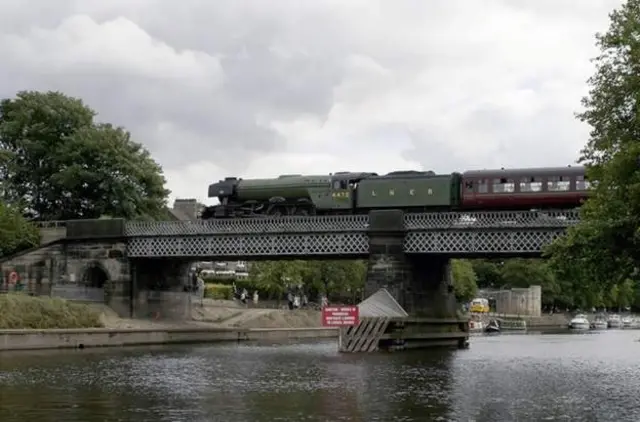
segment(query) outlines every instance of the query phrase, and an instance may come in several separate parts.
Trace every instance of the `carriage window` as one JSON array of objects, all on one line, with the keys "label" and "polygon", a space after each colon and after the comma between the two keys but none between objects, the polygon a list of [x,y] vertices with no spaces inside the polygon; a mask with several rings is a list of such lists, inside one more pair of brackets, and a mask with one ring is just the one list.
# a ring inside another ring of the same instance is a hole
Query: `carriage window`
[{"label": "carriage window", "polygon": [[465,190],[468,192],[473,192],[474,186],[473,181],[466,181],[465,184]]},{"label": "carriage window", "polygon": [[493,193],[510,193],[514,192],[515,184],[513,179],[502,178],[498,179],[494,179],[492,189]]},{"label": "carriage window", "polygon": [[587,190],[589,189],[591,185],[590,183],[585,176],[584,176],[578,175],[580,176],[576,176],[576,190],[581,191]]},{"label": "carriage window", "polygon": [[521,192],[525,193],[526,192],[540,192],[542,189],[542,182],[540,178],[536,177],[525,177],[520,179],[519,187]]},{"label": "carriage window", "polygon": [[477,187],[478,185],[477,193],[488,193],[488,182],[486,179],[482,179],[477,181]]},{"label": "carriage window", "polygon": [[567,176],[549,176],[547,183],[547,190],[551,192],[568,191],[570,188],[570,178]]}]

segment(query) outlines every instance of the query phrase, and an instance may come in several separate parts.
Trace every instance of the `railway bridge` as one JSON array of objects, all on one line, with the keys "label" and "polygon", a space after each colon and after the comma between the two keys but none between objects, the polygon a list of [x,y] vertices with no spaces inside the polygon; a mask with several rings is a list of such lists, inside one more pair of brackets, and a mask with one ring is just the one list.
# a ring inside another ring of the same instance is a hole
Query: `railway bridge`
[{"label": "railway bridge", "polygon": [[309,216],[249,219],[151,222],[116,219],[80,220],[47,224],[49,236],[40,247],[4,259],[0,264],[2,276],[0,287],[15,281],[15,272],[20,282],[36,291],[45,292],[70,286],[91,286],[104,291],[103,300],[122,315],[136,315],[139,302],[139,292],[151,290],[181,290],[187,279],[188,269],[193,261],[209,260],[346,259],[368,259],[368,272],[365,292],[367,296],[384,286],[407,312],[438,316],[455,313],[455,301],[453,297],[448,263],[451,258],[501,256],[537,256],[543,248],[579,220],[578,210],[457,212],[406,214],[398,210],[372,211],[369,215]]}]

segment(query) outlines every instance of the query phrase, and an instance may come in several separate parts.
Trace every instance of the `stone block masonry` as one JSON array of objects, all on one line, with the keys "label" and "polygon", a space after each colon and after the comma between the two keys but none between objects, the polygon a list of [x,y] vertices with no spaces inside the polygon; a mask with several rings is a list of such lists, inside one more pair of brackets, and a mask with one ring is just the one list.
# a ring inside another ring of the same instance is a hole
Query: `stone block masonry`
[{"label": "stone block masonry", "polygon": [[18,288],[39,295],[51,295],[52,285],[84,286],[105,289],[105,302],[121,315],[129,315],[130,279],[129,260],[125,257],[126,244],[119,240],[105,240],[90,242],[66,242],[62,240],[41,248],[25,251],[0,261],[0,290],[16,289],[11,282],[11,274],[15,272],[18,276]]},{"label": "stone block masonry", "polygon": [[456,302],[453,290],[448,256],[433,254],[406,254],[402,246],[405,238],[404,212],[397,210],[370,212],[369,243],[370,251],[365,292],[366,297],[375,293],[381,288],[385,288],[409,314],[428,317],[445,318],[456,316]]}]

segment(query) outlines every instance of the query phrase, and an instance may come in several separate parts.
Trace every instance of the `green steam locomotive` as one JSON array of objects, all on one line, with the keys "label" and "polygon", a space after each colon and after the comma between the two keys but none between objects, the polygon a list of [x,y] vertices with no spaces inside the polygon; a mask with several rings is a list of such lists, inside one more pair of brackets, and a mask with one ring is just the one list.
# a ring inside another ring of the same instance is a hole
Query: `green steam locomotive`
[{"label": "green steam locomotive", "polygon": [[365,213],[372,209],[397,208],[421,210],[434,207],[447,208],[459,202],[459,192],[460,174],[437,176],[434,172],[401,171],[382,176],[372,173],[361,173],[341,172],[328,175],[284,175],[271,179],[244,179],[228,178],[209,186],[208,196],[218,198],[221,204],[204,209],[202,219],[295,215],[327,215]]}]

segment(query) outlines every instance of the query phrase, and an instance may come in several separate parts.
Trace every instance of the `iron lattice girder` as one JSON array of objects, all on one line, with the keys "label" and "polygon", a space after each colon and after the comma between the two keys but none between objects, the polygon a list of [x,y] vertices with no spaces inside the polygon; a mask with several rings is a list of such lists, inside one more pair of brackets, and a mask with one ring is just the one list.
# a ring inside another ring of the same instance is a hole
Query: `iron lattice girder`
[{"label": "iron lattice girder", "polygon": [[[175,221],[159,222],[127,221],[125,227],[125,234],[129,237],[197,235],[256,234],[317,233],[340,232],[366,232],[369,224],[369,215],[344,215],[340,216],[290,217],[210,220],[204,221]],[[461,228],[483,229],[488,228],[526,228],[567,227],[579,222],[578,210],[544,211],[543,212],[519,211],[512,212],[504,211],[456,212],[405,214],[405,227],[409,230],[419,230]]]},{"label": "iron lattice girder", "polygon": [[564,228],[579,223],[579,210],[552,210],[548,211],[482,211],[461,213],[461,212],[405,214],[405,226],[407,230],[423,230],[457,228],[482,229],[495,228]]},{"label": "iron lattice girder", "polygon": [[369,239],[366,232],[352,232],[348,233],[298,234],[264,234],[254,235],[246,234],[148,237],[133,237],[128,240],[128,257],[198,257],[239,259],[241,257],[286,257],[360,255],[368,255],[369,247]]},{"label": "iron lattice girder", "polygon": [[545,246],[564,233],[564,229],[550,229],[490,230],[483,231],[475,230],[425,231],[413,232],[408,232],[405,241],[404,249],[406,253],[443,253],[460,255],[471,254],[497,254],[540,253]]},{"label": "iron lattice girder", "polygon": [[[346,233],[296,234],[228,235],[165,236],[161,237],[134,237],[129,239],[127,255],[132,258],[139,257],[202,257],[226,259],[277,257],[334,256],[366,256],[369,251],[369,235],[364,232]],[[545,245],[564,233],[562,229],[508,229],[488,231],[448,229],[450,230],[408,232],[405,241],[405,253],[442,253],[462,255],[484,253],[492,254],[499,253],[511,254],[516,253],[539,253]]]},{"label": "iron lattice girder", "polygon": [[152,236],[210,235],[247,234],[319,233],[336,232],[366,232],[369,219],[367,215],[345,215],[343,216],[318,216],[312,217],[298,216],[271,218],[229,219],[198,221],[170,221],[162,222],[126,221],[125,234],[129,237]]},{"label": "iron lattice girder", "polygon": [[[183,221],[167,222],[126,222],[125,231],[128,238],[128,257],[211,257],[236,259],[240,257],[285,257],[359,255],[363,256],[369,253],[369,240],[368,235],[369,217],[365,215],[347,215],[341,216],[292,217],[215,220],[187,222]],[[405,215],[405,226],[407,230],[404,249],[408,253],[444,253],[461,254],[484,253],[535,253],[562,233],[565,228],[577,222],[579,218],[577,210],[530,212],[455,212],[412,214]]]}]

